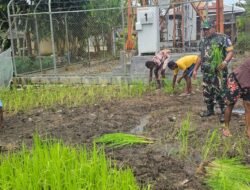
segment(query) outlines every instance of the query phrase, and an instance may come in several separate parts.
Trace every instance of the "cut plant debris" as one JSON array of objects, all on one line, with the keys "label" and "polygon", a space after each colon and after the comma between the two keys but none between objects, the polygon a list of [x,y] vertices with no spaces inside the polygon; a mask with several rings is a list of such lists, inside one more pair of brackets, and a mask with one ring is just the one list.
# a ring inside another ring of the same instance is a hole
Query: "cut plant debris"
[{"label": "cut plant debris", "polygon": [[153,143],[152,139],[147,138],[147,137],[132,135],[133,134],[117,133],[113,133],[111,134],[106,134],[96,139],[97,144],[98,143],[102,143],[105,144],[109,147],[117,148],[120,147],[137,144],[148,144]]},{"label": "cut plant debris", "polygon": [[214,190],[250,190],[250,167],[243,165],[239,159],[219,159],[221,160],[216,160],[210,163],[206,168],[207,173],[207,177],[206,182],[211,189]]}]

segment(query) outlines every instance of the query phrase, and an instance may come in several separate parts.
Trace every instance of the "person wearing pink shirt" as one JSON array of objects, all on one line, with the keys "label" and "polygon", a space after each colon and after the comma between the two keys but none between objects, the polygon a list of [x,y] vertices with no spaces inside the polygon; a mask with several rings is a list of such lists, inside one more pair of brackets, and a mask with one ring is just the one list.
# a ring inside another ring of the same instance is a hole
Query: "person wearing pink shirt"
[{"label": "person wearing pink shirt", "polygon": [[163,87],[164,82],[163,81],[165,78],[165,73],[167,64],[170,58],[170,50],[166,49],[164,49],[155,54],[155,56],[150,61],[146,61],[145,65],[149,70],[150,68],[149,77],[149,82],[151,82],[153,77],[153,71],[155,76],[155,77],[157,85],[158,90],[159,89],[162,87]]}]

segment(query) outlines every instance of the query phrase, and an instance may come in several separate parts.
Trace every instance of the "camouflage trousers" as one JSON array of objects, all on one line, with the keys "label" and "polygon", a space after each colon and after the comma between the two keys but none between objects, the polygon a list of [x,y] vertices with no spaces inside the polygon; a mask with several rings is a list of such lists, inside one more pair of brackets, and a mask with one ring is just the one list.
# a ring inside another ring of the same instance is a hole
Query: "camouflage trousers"
[{"label": "camouflage trousers", "polygon": [[203,72],[203,85],[202,83],[203,89],[203,95],[205,104],[212,109],[215,103],[218,103],[222,111],[225,107],[224,97],[226,92],[227,78],[228,73],[227,68],[219,73],[212,74],[210,73]]}]

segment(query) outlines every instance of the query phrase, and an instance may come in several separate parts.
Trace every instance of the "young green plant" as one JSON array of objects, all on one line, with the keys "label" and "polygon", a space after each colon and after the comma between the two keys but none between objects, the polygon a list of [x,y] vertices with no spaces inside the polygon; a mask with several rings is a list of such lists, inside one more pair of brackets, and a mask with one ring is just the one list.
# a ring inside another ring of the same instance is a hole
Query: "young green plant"
[{"label": "young green plant", "polygon": [[187,114],[187,116],[185,120],[181,122],[181,127],[178,133],[178,139],[179,139],[181,143],[180,150],[181,155],[183,156],[187,155],[188,151],[189,135],[190,128],[191,124],[190,119],[190,114]]},{"label": "young green plant", "polygon": [[150,139],[142,136],[138,136],[130,134],[120,133],[112,133],[110,134],[106,134],[96,139],[95,142],[104,144],[108,146],[108,147],[119,148],[117,147],[129,146],[137,144],[150,144],[154,142]]},{"label": "young green plant", "polygon": [[110,159],[106,158],[103,148],[98,149],[94,143],[92,150],[88,151],[85,147],[73,147],[64,145],[61,141],[53,140],[46,140],[42,141],[36,135],[34,138],[34,144],[31,150],[28,150],[24,145],[21,151],[4,155],[0,154],[0,189],[55,189],[76,190],[83,189],[98,190],[96,189],[108,190],[113,189],[130,190],[149,189],[141,187],[138,185],[131,169],[127,168],[119,168],[112,164]]},{"label": "young green plant", "polygon": [[208,156],[213,154],[218,150],[219,142],[220,139],[218,134],[218,130],[214,130],[211,134],[211,131],[208,132],[206,138],[206,140],[203,146],[202,147],[202,157],[203,161],[206,161],[208,157]]},{"label": "young green plant", "polygon": [[250,190],[250,168],[242,164],[239,159],[233,158],[235,159],[221,159],[212,161],[206,168],[207,173],[206,180],[207,185],[213,190]]}]

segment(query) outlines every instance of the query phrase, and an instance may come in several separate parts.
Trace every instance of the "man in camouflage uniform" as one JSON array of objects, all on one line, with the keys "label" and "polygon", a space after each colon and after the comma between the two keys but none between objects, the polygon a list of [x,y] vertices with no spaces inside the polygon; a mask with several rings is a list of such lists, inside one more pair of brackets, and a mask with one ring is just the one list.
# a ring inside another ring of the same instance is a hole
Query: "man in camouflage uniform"
[{"label": "man in camouflage uniform", "polygon": [[[233,47],[231,41],[228,36],[224,34],[216,33],[215,26],[214,22],[204,21],[202,27],[204,35],[204,39],[200,42],[201,59],[201,63],[195,66],[193,75],[196,77],[198,68],[201,64],[201,69],[203,76],[203,93],[204,101],[208,109],[202,113],[201,112],[201,117],[208,117],[214,114],[214,105],[216,102],[219,104],[221,111],[220,121],[223,122],[224,120],[224,116],[225,104],[223,98],[225,94],[228,71],[227,66],[233,56]],[[211,72],[213,66],[212,61],[214,65],[215,48],[221,52],[222,63],[217,63],[218,67],[214,69],[214,72]]]}]

